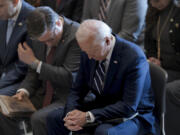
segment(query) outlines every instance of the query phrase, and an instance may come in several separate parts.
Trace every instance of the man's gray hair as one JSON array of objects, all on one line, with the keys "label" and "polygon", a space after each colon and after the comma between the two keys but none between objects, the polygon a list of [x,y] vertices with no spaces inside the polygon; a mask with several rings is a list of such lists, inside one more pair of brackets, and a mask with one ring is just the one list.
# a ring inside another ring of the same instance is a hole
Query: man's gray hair
[{"label": "man's gray hair", "polygon": [[82,23],[79,28],[77,32],[76,33],[76,37],[79,42],[84,41],[88,38],[92,36],[95,43],[100,43],[104,41],[104,38],[108,36],[108,38],[111,34],[112,30],[108,25],[101,21],[93,19],[89,19],[82,22]]},{"label": "man's gray hair", "polygon": [[53,30],[56,25],[56,21],[59,19],[59,15],[55,12],[49,7],[46,6],[42,6],[35,9],[35,10],[30,13],[26,20],[27,27],[28,33],[31,37],[36,39],[43,35],[47,30]]}]

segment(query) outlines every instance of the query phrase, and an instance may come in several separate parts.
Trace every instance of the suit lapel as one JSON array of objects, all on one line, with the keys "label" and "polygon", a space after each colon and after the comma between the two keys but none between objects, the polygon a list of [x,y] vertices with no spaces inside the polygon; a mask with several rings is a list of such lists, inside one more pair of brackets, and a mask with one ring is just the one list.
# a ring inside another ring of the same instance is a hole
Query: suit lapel
[{"label": "suit lapel", "polygon": [[120,48],[121,46],[116,42],[118,41],[116,41],[112,54],[109,65],[108,70],[106,76],[105,82],[104,91],[108,90],[111,85],[111,84],[113,80],[116,75],[117,71],[119,67],[120,59],[120,52],[121,52]]},{"label": "suit lapel", "polygon": [[[13,51],[12,47],[13,49],[14,45],[17,46],[17,44],[13,42],[18,40],[15,38],[18,38],[17,34],[20,35],[18,34],[23,33],[23,29],[25,24],[25,20],[26,12],[28,11],[25,11],[25,8],[22,2],[22,7],[18,17],[12,33],[7,46],[5,53],[5,59],[9,59],[6,57],[8,57],[8,53],[9,55],[12,49]],[[24,36],[25,38],[25,35]]]},{"label": "suit lapel", "polygon": [[96,71],[96,67],[98,63],[98,61],[92,60],[91,66],[90,77],[90,83],[92,87],[95,71]]},{"label": "suit lapel", "polygon": [[4,52],[6,49],[6,39],[7,25],[8,21],[0,21],[0,34],[1,32],[0,40],[0,44],[1,42],[0,46],[0,50],[4,53],[0,53],[0,57],[2,61],[3,64],[4,62],[5,58],[4,60],[5,54],[4,56],[5,53]]}]

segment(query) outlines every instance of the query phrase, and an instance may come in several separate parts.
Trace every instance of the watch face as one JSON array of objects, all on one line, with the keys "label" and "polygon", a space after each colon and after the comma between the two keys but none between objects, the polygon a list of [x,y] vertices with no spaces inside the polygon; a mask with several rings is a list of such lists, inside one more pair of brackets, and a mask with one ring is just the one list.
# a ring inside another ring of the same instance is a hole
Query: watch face
[{"label": "watch face", "polygon": [[91,122],[91,118],[88,112],[86,112],[86,122],[89,123]]}]

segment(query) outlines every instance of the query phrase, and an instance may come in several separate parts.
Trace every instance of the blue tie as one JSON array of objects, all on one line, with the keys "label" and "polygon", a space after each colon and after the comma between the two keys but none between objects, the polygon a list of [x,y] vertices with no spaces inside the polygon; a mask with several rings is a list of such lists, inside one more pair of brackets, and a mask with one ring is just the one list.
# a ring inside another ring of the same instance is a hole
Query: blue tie
[{"label": "blue tie", "polygon": [[102,94],[104,84],[105,74],[105,60],[101,62],[100,62],[97,67],[95,73],[94,77],[93,84],[94,89],[98,91],[99,94]]},{"label": "blue tie", "polygon": [[9,40],[13,31],[15,21],[10,19],[9,21],[8,19],[8,24],[6,36],[6,45],[8,45]]}]

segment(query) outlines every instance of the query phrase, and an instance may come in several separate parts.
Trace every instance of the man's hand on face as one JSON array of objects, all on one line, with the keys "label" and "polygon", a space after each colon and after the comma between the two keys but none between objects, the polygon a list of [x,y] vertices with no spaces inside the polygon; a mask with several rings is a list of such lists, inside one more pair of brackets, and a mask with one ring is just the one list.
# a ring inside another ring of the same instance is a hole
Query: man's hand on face
[{"label": "man's hand on face", "polygon": [[22,43],[24,44],[20,43],[19,42],[18,49],[18,55],[20,60],[25,63],[29,65],[31,65],[36,59],[36,57],[35,57],[33,52],[31,48],[28,46],[26,42]]},{"label": "man's hand on face", "polygon": [[83,112],[78,110],[74,110],[70,112],[69,112],[64,119],[65,123],[64,125],[70,130],[73,131],[77,131],[82,129],[82,128],[86,123],[86,112]]}]

